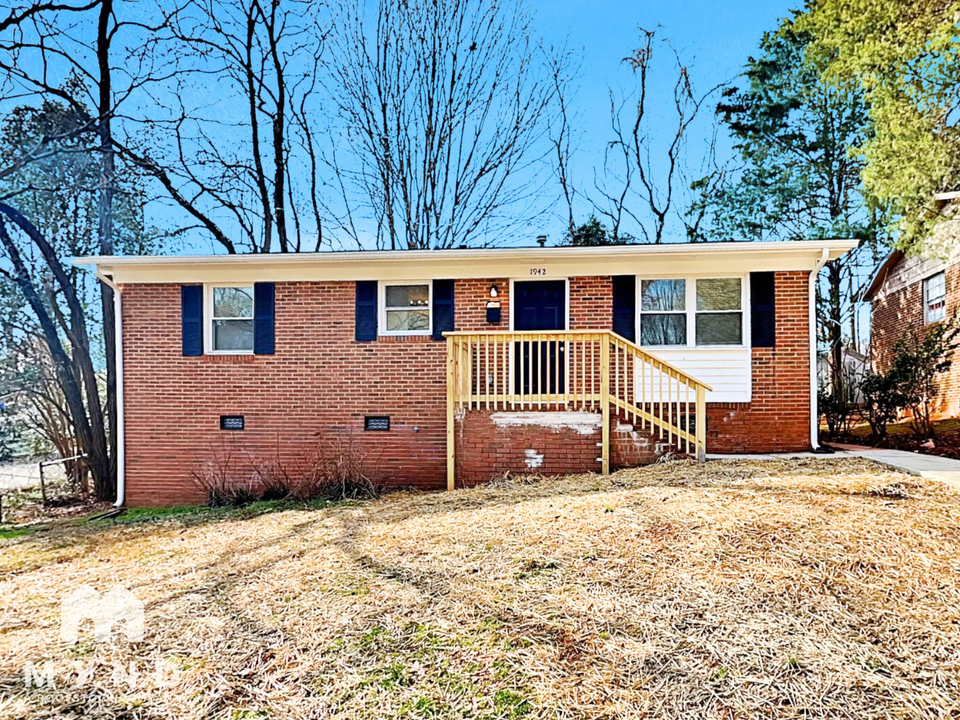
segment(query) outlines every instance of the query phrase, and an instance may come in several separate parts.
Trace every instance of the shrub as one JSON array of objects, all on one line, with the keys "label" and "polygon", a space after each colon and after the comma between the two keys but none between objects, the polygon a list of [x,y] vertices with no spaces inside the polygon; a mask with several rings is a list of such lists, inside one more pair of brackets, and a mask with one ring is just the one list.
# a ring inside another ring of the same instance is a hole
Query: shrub
[{"label": "shrub", "polygon": [[280,456],[279,447],[273,460],[263,460],[255,456],[249,456],[249,466],[261,490],[260,499],[267,501],[283,500],[291,497],[305,469],[283,461]]},{"label": "shrub", "polygon": [[290,499],[302,501],[321,500],[370,499],[379,497],[379,490],[366,457],[354,440],[352,434],[318,445],[311,457],[298,461],[286,461],[281,457],[278,446],[274,459],[266,460],[252,452],[244,452],[242,463],[236,460],[236,447],[225,443],[212,448],[210,458],[199,465],[191,474],[195,484],[204,491],[210,507],[242,506],[258,500],[271,501]]},{"label": "shrub", "polygon": [[258,494],[255,489],[256,483],[250,473],[244,474],[238,469],[234,449],[226,444],[213,448],[209,459],[198,466],[191,474],[193,482],[205,493],[209,507],[236,506],[243,506],[258,499]]},{"label": "shrub", "polygon": [[369,468],[366,456],[356,444],[351,434],[345,438],[338,436],[332,440],[318,446],[314,457],[292,491],[290,496],[303,501],[318,499],[341,500],[352,499],[372,499],[379,496],[379,489],[374,479],[375,472]]},{"label": "shrub", "polygon": [[894,373],[889,372],[884,374],[869,372],[861,382],[860,389],[862,396],[862,413],[869,424],[874,438],[881,439],[887,437],[887,426],[896,420],[899,411],[905,404],[905,399],[900,390],[899,383]]},{"label": "shrub", "polygon": [[900,396],[900,402],[911,411],[911,429],[922,439],[934,438],[934,431],[932,417],[935,400],[939,392],[938,377],[951,367],[954,353],[958,345],[960,330],[955,317],[947,321],[934,325],[928,329],[909,334],[897,343],[894,350],[894,359],[889,372]]},{"label": "shrub", "polygon": [[829,436],[836,437],[848,429],[852,408],[852,404],[844,391],[834,392],[821,385],[818,391],[818,406],[826,421]]}]

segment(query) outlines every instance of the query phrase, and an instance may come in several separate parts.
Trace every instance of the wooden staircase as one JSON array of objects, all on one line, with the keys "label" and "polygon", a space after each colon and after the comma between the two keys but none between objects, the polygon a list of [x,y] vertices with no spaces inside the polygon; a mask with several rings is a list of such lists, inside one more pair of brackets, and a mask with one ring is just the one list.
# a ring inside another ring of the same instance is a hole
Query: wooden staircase
[{"label": "wooden staircase", "polygon": [[611,412],[635,429],[676,450],[702,460],[706,451],[706,392],[712,388],[608,329],[587,331],[443,333],[447,340],[447,459],[448,489],[453,489],[455,480],[455,425],[457,413],[474,410],[517,411],[584,411],[602,414],[602,473],[610,473]]}]

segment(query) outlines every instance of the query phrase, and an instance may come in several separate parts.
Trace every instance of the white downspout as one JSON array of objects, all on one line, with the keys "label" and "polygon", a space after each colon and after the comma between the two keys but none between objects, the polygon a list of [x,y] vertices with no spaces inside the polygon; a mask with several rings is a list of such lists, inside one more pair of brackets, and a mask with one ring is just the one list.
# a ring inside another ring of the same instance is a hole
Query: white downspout
[{"label": "white downspout", "polygon": [[105,275],[97,267],[96,275],[100,281],[107,285],[113,290],[115,322],[115,369],[116,373],[117,451],[116,463],[117,471],[117,496],[114,506],[119,508],[123,506],[125,501],[125,429],[124,396],[123,348],[122,321],[122,297],[120,288],[112,279]]},{"label": "white downspout", "polygon": [[829,260],[829,250],[824,248],[809,277],[809,335],[810,357],[810,434],[811,446],[814,451],[820,448],[819,441],[819,414],[817,396],[818,385],[817,381],[816,294],[819,272]]}]

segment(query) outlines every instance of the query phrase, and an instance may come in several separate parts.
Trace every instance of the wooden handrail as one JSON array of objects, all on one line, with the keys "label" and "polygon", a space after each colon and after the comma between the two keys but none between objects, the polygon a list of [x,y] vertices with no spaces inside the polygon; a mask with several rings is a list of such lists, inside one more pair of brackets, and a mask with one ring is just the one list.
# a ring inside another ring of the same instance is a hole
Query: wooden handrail
[{"label": "wooden handrail", "polygon": [[[442,333],[447,341],[447,439],[448,487],[452,489],[455,475],[455,420],[458,412],[477,410],[585,410],[602,414],[602,470],[609,473],[610,407],[677,449],[703,460],[706,448],[706,394],[712,387],[610,330],[562,330],[558,331],[462,331]],[[692,399],[696,428],[690,428]]]},{"label": "wooden handrail", "polygon": [[650,353],[631,341],[614,332],[609,331],[609,335],[616,341],[627,347],[635,354],[643,358],[648,362],[652,364],[657,364],[664,368],[680,375],[692,385],[702,386],[706,391],[713,391],[712,387],[703,382],[686,372]]}]

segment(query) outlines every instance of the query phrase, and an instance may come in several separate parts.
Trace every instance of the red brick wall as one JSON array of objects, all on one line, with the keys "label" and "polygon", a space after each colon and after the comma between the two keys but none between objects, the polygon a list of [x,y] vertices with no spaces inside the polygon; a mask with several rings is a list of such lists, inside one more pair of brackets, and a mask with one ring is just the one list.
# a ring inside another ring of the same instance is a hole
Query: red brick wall
[{"label": "red brick wall", "polygon": [[797,451],[810,450],[810,382],[808,272],[782,272],[775,276],[776,328],[776,346],[772,348],[752,348],[752,401],[748,403],[708,403],[707,451],[716,453]]},{"label": "red brick wall", "polygon": [[[885,294],[874,299],[872,303],[871,344],[872,363],[875,370],[882,372],[889,368],[893,358],[895,344],[909,332],[922,332],[924,327],[923,284],[921,279],[895,292]],[[960,414],[960,358],[955,358],[952,367],[937,380],[940,389],[935,417],[954,417]],[[946,313],[949,317],[960,309],[960,263],[945,269],[946,297]]]},{"label": "red brick wall", "polygon": [[[170,505],[205,500],[190,475],[205,459],[230,453],[238,465],[256,458],[277,458],[293,465],[335,437],[350,438],[383,483],[393,486],[443,487],[445,483],[445,344],[424,337],[384,338],[372,343],[354,342],[354,283],[277,283],[276,355],[269,356],[181,356],[179,285],[130,285],[123,289],[127,474],[127,503],[133,506]],[[777,276],[778,347],[754,352],[753,403],[710,405],[708,451],[799,449],[808,448],[809,380],[807,346],[806,273],[782,273]],[[457,330],[509,329],[509,282],[505,279],[457,281],[455,291]],[[570,328],[610,328],[613,287],[609,278],[570,278]],[[569,456],[566,470],[595,469],[598,438],[567,438],[562,434],[544,439]],[[464,473],[497,474],[483,450],[484,438],[465,451]],[[636,461],[646,457],[646,447],[614,434],[614,465],[636,452]],[[485,323],[485,308],[491,283],[498,286],[503,318],[498,327]],[[363,432],[365,414],[391,415],[390,433]],[[244,414],[247,429],[234,433],[219,431],[219,415]],[[522,458],[528,439],[520,436],[518,445],[503,456],[513,459],[518,447]]]},{"label": "red brick wall", "polygon": [[[507,473],[535,473],[543,475],[586,472],[601,472],[602,436],[599,425],[588,433],[573,427],[555,427],[549,420],[537,425],[505,426],[494,421],[495,412],[482,410],[466,413],[457,424],[457,482],[469,487]],[[645,432],[637,431],[628,425],[622,425],[615,417],[611,419],[611,464],[613,468],[630,467],[651,463],[667,449]],[[557,413],[544,413],[542,417],[554,419]]]}]

